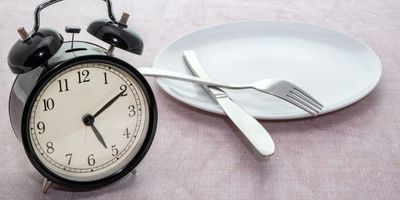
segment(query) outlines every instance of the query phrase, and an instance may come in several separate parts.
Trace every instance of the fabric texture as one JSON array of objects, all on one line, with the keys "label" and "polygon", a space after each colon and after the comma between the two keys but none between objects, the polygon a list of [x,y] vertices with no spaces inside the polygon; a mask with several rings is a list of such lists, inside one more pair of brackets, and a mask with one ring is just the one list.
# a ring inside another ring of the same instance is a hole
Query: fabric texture
[{"label": "fabric texture", "polygon": [[[7,65],[8,51],[18,38],[16,30],[19,26],[24,26],[29,30],[33,24],[33,9],[42,1],[4,0],[0,4],[0,64],[0,135],[0,199],[284,199],[400,199],[400,108],[397,104],[400,100],[400,0],[300,0],[296,1],[250,0],[156,0],[112,1],[117,18],[124,11],[131,14],[129,25],[142,35],[145,43],[145,49],[142,57],[119,50],[114,51],[116,56],[136,66],[150,66],[158,52],[171,41],[191,32],[212,25],[245,20],[285,20],[319,24],[352,35],[369,45],[379,56],[383,65],[382,80],[374,91],[365,98],[351,106],[336,112],[311,119],[273,122],[263,120],[262,125],[271,133],[277,148],[274,157],[261,161],[254,156],[242,140],[238,129],[225,117],[208,113],[185,105],[170,97],[160,89],[152,78],[148,79],[154,91],[159,106],[159,124],[154,142],[147,155],[137,169],[137,175],[128,177],[110,186],[91,191],[73,191],[53,186],[46,195],[40,192],[43,178],[30,163],[25,154],[23,148],[14,135],[8,118],[8,97],[15,75],[11,73]],[[84,30],[91,21],[107,17],[104,2],[92,1],[65,1],[50,7],[42,12],[42,26],[54,28],[61,32],[68,41],[71,36],[64,32],[65,25],[79,25]],[[74,38],[103,44],[83,30]]]}]

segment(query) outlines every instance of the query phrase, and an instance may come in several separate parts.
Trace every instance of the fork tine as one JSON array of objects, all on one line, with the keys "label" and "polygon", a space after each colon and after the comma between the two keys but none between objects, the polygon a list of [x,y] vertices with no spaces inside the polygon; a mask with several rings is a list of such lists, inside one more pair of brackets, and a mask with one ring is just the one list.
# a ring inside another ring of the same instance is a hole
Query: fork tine
[{"label": "fork tine", "polygon": [[284,100],[285,100],[299,108],[309,113],[314,116],[317,116],[317,114],[305,106],[293,99],[293,97],[291,97],[288,95],[286,96],[289,98],[284,98]]},{"label": "fork tine", "polygon": [[305,101],[313,106],[313,107],[319,109],[317,110],[322,110],[322,107],[311,99],[310,99],[306,96],[305,96],[301,93],[296,90],[291,90],[290,93],[300,98],[304,101]]},{"label": "fork tine", "polygon": [[307,103],[307,102],[303,100],[299,97],[296,97],[298,96],[292,94],[288,94],[288,96],[292,98],[294,100],[295,100],[308,108],[312,110],[316,113],[319,113],[319,110],[315,108],[311,105]]},{"label": "fork tine", "polygon": [[304,101],[300,98],[295,96],[295,95],[290,94],[286,95],[290,98],[291,98],[291,100],[296,102],[304,107],[305,107],[309,110],[312,111],[314,116],[316,116],[319,112],[320,111],[316,109],[310,105],[306,102]]},{"label": "fork tine", "polygon": [[293,88],[293,89],[299,92],[303,95],[307,97],[312,100],[322,108],[324,107],[323,105],[309,94],[302,89],[296,86],[294,87]]}]

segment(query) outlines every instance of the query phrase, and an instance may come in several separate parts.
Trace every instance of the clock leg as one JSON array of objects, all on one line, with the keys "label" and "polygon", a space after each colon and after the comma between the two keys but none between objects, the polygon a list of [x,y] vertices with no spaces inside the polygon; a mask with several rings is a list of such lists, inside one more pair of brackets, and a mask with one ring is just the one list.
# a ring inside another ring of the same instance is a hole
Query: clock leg
[{"label": "clock leg", "polygon": [[48,190],[52,183],[53,182],[49,181],[46,177],[43,182],[42,189],[42,193],[47,193]]},{"label": "clock leg", "polygon": [[137,171],[138,170],[134,169],[130,172],[132,174],[130,175],[134,175],[132,176],[136,175]]}]

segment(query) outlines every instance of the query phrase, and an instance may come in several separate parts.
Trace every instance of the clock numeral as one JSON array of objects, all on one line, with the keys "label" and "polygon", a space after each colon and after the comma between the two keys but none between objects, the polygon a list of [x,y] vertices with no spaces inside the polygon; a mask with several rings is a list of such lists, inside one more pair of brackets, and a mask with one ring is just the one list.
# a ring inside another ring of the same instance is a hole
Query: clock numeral
[{"label": "clock numeral", "polygon": [[120,96],[127,96],[126,90],[127,92],[127,86],[125,85],[121,85],[120,87],[121,91],[123,91],[122,95]]},{"label": "clock numeral", "polygon": [[45,131],[45,126],[44,122],[40,121],[41,122],[38,122],[37,127],[38,131],[39,129],[38,134],[43,134]]},{"label": "clock numeral", "polygon": [[129,114],[127,114],[131,117],[134,117],[136,115],[135,106],[131,105],[127,108],[129,109]]},{"label": "clock numeral", "polygon": [[44,111],[53,110],[55,105],[54,100],[51,98],[47,99],[43,99],[44,107]]},{"label": "clock numeral", "polygon": [[123,134],[123,136],[125,136],[128,140],[130,138],[131,132],[130,134],[128,128],[126,128]]},{"label": "clock numeral", "polygon": [[118,155],[119,151],[116,147],[116,145],[112,145],[112,156],[114,156]]},{"label": "clock numeral", "polygon": [[90,154],[88,157],[88,164],[89,166],[93,166],[95,163],[94,154]]},{"label": "clock numeral", "polygon": [[59,80],[58,79],[59,88],[59,92],[69,91],[68,84],[68,80],[66,79],[63,80],[65,81]]},{"label": "clock numeral", "polygon": [[108,84],[107,75],[106,71],[105,73],[104,71],[104,84]]},{"label": "clock numeral", "polygon": [[47,153],[51,154],[55,152],[54,151],[53,142],[48,142],[47,144],[46,142],[47,151],[46,149]]},{"label": "clock numeral", "polygon": [[89,76],[89,71],[87,70],[83,70],[82,72],[80,71],[76,72],[78,73],[78,83],[83,83],[88,82],[90,81]]},{"label": "clock numeral", "polygon": [[68,165],[72,164],[71,163],[72,153],[68,153],[70,154],[66,154],[65,157],[66,158],[68,159]]}]

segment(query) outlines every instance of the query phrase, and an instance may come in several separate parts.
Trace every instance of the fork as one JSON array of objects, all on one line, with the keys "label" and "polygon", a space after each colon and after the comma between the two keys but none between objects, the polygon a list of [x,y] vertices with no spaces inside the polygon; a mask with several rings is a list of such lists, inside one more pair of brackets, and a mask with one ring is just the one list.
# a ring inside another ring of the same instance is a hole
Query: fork
[{"label": "fork", "polygon": [[259,81],[246,84],[226,84],[203,80],[203,79],[197,77],[165,70],[154,68],[149,68],[138,68],[139,72],[140,72],[145,76],[167,78],[181,81],[185,81],[195,83],[206,85],[214,87],[219,87],[229,89],[254,89],[258,91],[272,95],[286,101],[299,108],[305,111],[314,116],[317,116],[322,110],[324,106],[312,96],[296,85],[290,82],[285,80],[273,79],[266,79]]}]

